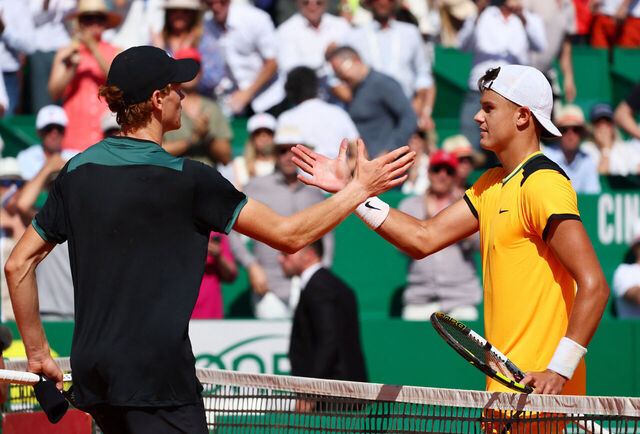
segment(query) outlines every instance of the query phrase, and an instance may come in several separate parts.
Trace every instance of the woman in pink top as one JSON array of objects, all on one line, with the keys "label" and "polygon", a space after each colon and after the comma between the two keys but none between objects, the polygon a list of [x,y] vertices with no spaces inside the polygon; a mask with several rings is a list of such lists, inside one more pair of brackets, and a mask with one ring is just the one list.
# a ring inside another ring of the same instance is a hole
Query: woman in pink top
[{"label": "woman in pink top", "polygon": [[221,282],[231,282],[237,277],[237,267],[231,252],[226,235],[212,232],[209,240],[205,270],[197,301],[191,317],[193,319],[220,319],[224,317],[222,296],[221,289]]},{"label": "woman in pink top", "polygon": [[59,49],[54,58],[48,86],[49,93],[54,100],[64,99],[63,107],[69,120],[63,142],[63,149],[83,150],[102,139],[101,118],[108,109],[106,102],[98,99],[98,87],[106,83],[106,78],[111,62],[119,50],[114,46],[101,40],[102,33],[109,28],[116,27],[122,20],[121,16],[115,13],[109,12],[103,0],[80,0],[76,12],[66,18],[77,18],[77,31],[70,45]]}]

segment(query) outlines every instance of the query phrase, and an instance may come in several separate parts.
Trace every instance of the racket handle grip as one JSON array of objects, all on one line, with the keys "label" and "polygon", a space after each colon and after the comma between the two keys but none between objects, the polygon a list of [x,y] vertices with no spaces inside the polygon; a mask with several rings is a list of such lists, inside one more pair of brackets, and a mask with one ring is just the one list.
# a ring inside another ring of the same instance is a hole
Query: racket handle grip
[{"label": "racket handle grip", "polygon": [[56,383],[42,376],[41,380],[33,386],[36,397],[41,407],[45,413],[49,421],[54,424],[61,420],[67,410],[69,405],[61,392],[56,388]]},{"label": "racket handle grip", "polygon": [[535,390],[532,386],[528,385],[525,385],[524,388],[524,393],[527,394],[531,394]]}]

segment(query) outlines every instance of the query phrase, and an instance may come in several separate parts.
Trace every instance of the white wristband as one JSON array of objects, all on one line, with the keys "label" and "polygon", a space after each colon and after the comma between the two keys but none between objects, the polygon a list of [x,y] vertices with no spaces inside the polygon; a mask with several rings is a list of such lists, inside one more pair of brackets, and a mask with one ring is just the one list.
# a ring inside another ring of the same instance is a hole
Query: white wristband
[{"label": "white wristband", "polygon": [[547,369],[554,371],[569,379],[571,379],[578,364],[587,351],[588,350],[569,338],[564,337],[560,340],[552,359],[547,367]]},{"label": "white wristband", "polygon": [[369,228],[376,230],[385,220],[389,214],[390,206],[386,203],[377,197],[371,197],[357,207],[355,212]]}]

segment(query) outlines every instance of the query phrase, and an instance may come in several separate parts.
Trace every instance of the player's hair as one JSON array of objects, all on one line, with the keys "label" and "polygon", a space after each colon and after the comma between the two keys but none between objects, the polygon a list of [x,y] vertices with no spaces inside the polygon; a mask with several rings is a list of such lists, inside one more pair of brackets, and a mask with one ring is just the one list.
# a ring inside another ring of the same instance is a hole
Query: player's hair
[{"label": "player's hair", "polygon": [[318,258],[322,259],[322,258],[324,254],[324,248],[322,238],[315,241],[308,246],[308,248],[312,250],[317,256]]},{"label": "player's hair", "polygon": [[285,85],[286,98],[297,105],[302,102],[316,97],[319,83],[318,77],[313,69],[304,66],[300,66],[293,69],[288,73]]},{"label": "player's hair", "polygon": [[483,76],[479,79],[477,83],[478,89],[481,93],[484,91],[486,84],[490,89],[491,84],[497,77],[499,73],[501,68],[497,67],[498,68],[491,68],[487,70]]},{"label": "player's hair", "polygon": [[358,52],[353,48],[349,46],[345,45],[336,48],[330,51],[326,55],[326,60],[330,62],[333,58],[338,57],[343,60],[350,59],[360,59]]},{"label": "player's hair", "polygon": [[[116,120],[123,130],[136,130],[146,125],[150,120],[151,114],[153,110],[153,104],[150,99],[136,104],[130,104],[126,103],[123,97],[123,93],[117,86],[100,86],[98,95],[106,101],[109,108],[112,112],[116,113]],[[162,95],[168,94],[171,89],[171,83],[164,88],[159,90]]]}]

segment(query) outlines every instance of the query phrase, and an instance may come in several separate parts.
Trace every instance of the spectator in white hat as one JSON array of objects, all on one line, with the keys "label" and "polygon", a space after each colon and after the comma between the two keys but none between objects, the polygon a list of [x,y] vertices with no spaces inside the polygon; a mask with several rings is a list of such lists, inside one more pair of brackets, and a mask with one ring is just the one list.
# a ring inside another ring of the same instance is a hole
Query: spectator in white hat
[{"label": "spectator in white hat", "polygon": [[[3,209],[8,209],[12,214],[15,210],[15,194],[25,183],[20,167],[16,159],[12,157],[0,158],[0,198]],[[19,237],[22,234],[18,234]]]},{"label": "spectator in white hat", "polygon": [[572,185],[577,193],[595,194],[601,191],[599,176],[596,164],[592,157],[581,149],[581,144],[585,138],[587,133],[585,119],[582,109],[576,105],[569,104],[558,109],[555,115],[555,123],[562,134],[556,146],[548,146],[544,148],[545,155],[559,165],[566,173],[571,180]]},{"label": "spectator in white hat", "polygon": [[275,166],[275,157],[273,153],[273,141],[276,128],[276,119],[270,113],[261,113],[253,115],[248,121],[247,128],[249,136],[244,148],[243,155],[234,158],[233,163],[234,184],[239,191],[248,183],[250,179],[256,176],[264,176],[273,173]]},{"label": "spectator in white hat", "polygon": [[[526,375],[521,384],[535,386],[535,393],[552,394],[586,394],[586,370],[583,358],[606,307],[610,291],[594,250],[580,219],[575,191],[564,171],[540,151],[539,139],[544,132],[557,137],[562,135],[551,119],[553,100],[551,87],[542,73],[533,67],[518,65],[506,65],[486,71],[478,82],[481,109],[473,117],[480,131],[480,146],[496,154],[501,166],[487,170],[464,195],[432,218],[421,220],[394,209],[377,197],[368,198],[354,211],[372,230],[415,259],[421,259],[479,231],[482,256],[486,339],[499,348],[507,348],[507,356],[517,356],[517,362]],[[294,148],[296,163],[312,177],[301,180],[332,192],[340,191],[349,179],[346,158],[331,160],[301,146]],[[489,378],[486,385],[489,391],[510,391],[507,387]]]},{"label": "spectator in white hat", "polygon": [[114,136],[118,134],[121,130],[120,126],[117,122],[116,115],[111,112],[107,112],[102,116],[101,123],[101,127],[105,138]]},{"label": "spectator in white hat", "polygon": [[68,119],[64,109],[56,105],[47,105],[40,109],[36,117],[36,125],[37,133],[41,141],[40,144],[33,145],[22,151],[17,155],[17,159],[23,174],[25,180],[31,180],[43,167],[47,163],[60,169],[77,151],[69,150],[62,150],[62,144],[68,122]]}]

